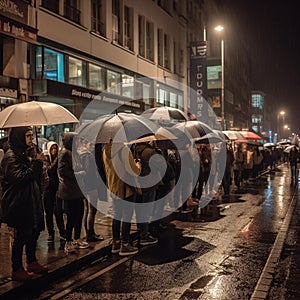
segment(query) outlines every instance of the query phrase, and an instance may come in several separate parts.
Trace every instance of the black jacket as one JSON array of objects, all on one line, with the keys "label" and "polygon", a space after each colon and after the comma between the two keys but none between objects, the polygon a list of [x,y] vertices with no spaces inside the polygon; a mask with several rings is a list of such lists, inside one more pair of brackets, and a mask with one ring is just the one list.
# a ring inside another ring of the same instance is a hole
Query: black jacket
[{"label": "black jacket", "polygon": [[11,227],[18,228],[33,228],[38,231],[44,229],[44,223],[43,208],[41,198],[41,184],[43,164],[41,160],[32,159],[28,155],[29,150],[25,142],[25,132],[32,128],[24,127],[17,127],[10,130],[9,139],[10,147],[5,154],[1,164],[2,174],[1,183],[3,191],[1,202],[1,208],[3,220]]},{"label": "black jacket", "polygon": [[84,198],[84,196],[78,184],[75,174],[76,165],[73,169],[72,154],[72,144],[75,133],[70,132],[65,134],[63,141],[63,148],[58,154],[58,171],[59,183],[57,195],[60,198],[64,200],[68,200]]}]

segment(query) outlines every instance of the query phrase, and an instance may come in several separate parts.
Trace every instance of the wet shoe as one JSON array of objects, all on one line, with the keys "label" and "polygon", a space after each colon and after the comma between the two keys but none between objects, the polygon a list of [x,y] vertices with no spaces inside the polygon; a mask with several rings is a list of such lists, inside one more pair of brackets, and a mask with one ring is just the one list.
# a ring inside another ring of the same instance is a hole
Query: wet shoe
[{"label": "wet shoe", "polygon": [[43,266],[41,265],[36,261],[27,265],[27,272],[32,272],[36,274],[44,274],[49,272],[47,271],[49,271],[47,266]]},{"label": "wet shoe", "polygon": [[64,250],[66,253],[71,253],[76,251],[76,248],[72,241],[68,241],[65,243]]},{"label": "wet shoe", "polygon": [[114,240],[112,244],[112,248],[111,253],[119,253],[121,248],[121,241],[119,240]]},{"label": "wet shoe", "polygon": [[72,242],[72,243],[76,249],[85,249],[89,247],[89,243],[81,240],[79,239],[76,240]]},{"label": "wet shoe", "polygon": [[32,273],[25,271],[23,267],[21,268],[16,271],[12,273],[12,280],[15,281],[21,281],[21,282],[29,280],[33,278],[34,274],[35,273]]},{"label": "wet shoe", "polygon": [[103,241],[104,239],[105,238],[100,235],[95,235],[87,237],[87,242],[92,242]]},{"label": "wet shoe", "polygon": [[121,247],[119,254],[121,256],[133,255],[137,253],[138,253],[138,248],[131,245],[132,244],[127,243],[123,243],[122,242]]},{"label": "wet shoe", "polygon": [[147,236],[147,237],[140,240],[140,245],[143,246],[156,244],[158,243],[158,239],[154,237],[153,237],[150,235]]}]

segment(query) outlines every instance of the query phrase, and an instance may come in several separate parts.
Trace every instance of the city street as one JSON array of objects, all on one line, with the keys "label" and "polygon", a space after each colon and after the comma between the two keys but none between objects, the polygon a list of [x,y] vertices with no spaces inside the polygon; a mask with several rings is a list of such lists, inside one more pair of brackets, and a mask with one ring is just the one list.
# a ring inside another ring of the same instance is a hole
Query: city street
[{"label": "city street", "polygon": [[[291,201],[297,198],[297,189],[290,184],[287,164],[282,164],[274,174],[267,174],[258,181],[249,183],[243,194],[232,194],[229,201],[216,203],[220,209],[220,216],[213,221],[208,218],[195,221],[186,221],[174,218],[165,229],[160,230],[157,234],[159,241],[158,245],[141,248],[140,254],[130,257],[121,258],[117,255],[108,256],[83,268],[76,272],[54,282],[48,291],[41,292],[38,297],[48,297],[68,299],[238,299],[250,299],[253,295],[270,253],[275,246],[277,237],[285,220]],[[285,279],[276,277],[277,293],[274,286],[272,299],[278,299],[273,295],[279,295],[277,290],[285,291],[283,286]]]}]

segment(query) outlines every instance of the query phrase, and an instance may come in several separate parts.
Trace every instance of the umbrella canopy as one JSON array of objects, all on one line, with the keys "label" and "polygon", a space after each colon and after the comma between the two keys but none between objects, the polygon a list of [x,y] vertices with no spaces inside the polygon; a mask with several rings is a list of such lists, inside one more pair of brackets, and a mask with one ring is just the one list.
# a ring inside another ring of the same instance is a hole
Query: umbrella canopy
[{"label": "umbrella canopy", "polygon": [[119,113],[117,114],[110,114],[101,116],[90,123],[86,124],[86,126],[80,125],[76,131],[78,132],[78,136],[91,142],[95,144],[106,143],[109,139],[113,139],[113,143],[127,143],[133,141],[142,137],[153,135],[159,130],[159,126],[143,117],[135,114],[129,113]]},{"label": "umbrella canopy", "polygon": [[195,140],[195,143],[198,144],[212,144],[217,143],[224,142],[226,141],[224,137],[223,140],[218,134],[214,133],[208,133],[202,137]]},{"label": "umbrella canopy", "polygon": [[245,140],[236,140],[233,142],[238,143],[245,143],[249,145],[256,146],[262,146],[262,143],[252,140],[248,140],[244,139]]},{"label": "umbrella canopy", "polygon": [[230,140],[243,140],[245,139],[244,135],[237,131],[231,130],[225,130],[227,131],[222,131],[225,135],[229,137]]},{"label": "umbrella canopy", "polygon": [[284,152],[289,153],[292,149],[293,148],[295,147],[299,152],[299,147],[296,145],[291,145],[287,146],[284,150]]},{"label": "umbrella canopy", "polygon": [[195,141],[195,140],[200,138],[204,136],[209,133],[213,133],[213,130],[206,124],[200,121],[195,120],[191,121],[188,121],[177,124],[172,127],[179,129],[187,135],[192,139]]},{"label": "umbrella canopy", "polygon": [[77,123],[78,120],[72,113],[62,106],[54,103],[46,102],[31,101],[29,102],[19,103],[7,107],[0,112],[0,128],[7,128],[23,126],[53,125],[55,124],[70,123]]},{"label": "umbrella canopy", "polygon": [[276,146],[276,144],[269,142],[270,143],[265,143],[263,146],[266,148],[271,148]]},{"label": "umbrella canopy", "polygon": [[255,133],[250,131],[240,131],[240,132],[246,139],[253,140],[261,140],[261,137]]},{"label": "umbrella canopy", "polygon": [[148,119],[153,120],[164,122],[179,121],[186,121],[188,120],[188,116],[182,111],[180,109],[169,107],[163,106],[165,107],[159,107],[151,108],[143,112],[142,115],[143,116]]}]

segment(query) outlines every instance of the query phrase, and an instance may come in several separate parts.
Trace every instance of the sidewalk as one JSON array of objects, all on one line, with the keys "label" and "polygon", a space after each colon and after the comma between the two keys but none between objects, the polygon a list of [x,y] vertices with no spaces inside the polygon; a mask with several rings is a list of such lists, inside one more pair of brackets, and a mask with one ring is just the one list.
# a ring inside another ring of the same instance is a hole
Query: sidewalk
[{"label": "sidewalk", "polygon": [[[95,229],[96,233],[101,235],[105,238],[104,241],[90,243],[90,247],[87,249],[81,249],[74,253],[65,254],[64,249],[64,241],[60,242],[58,234],[55,238],[55,243],[49,243],[47,241],[48,235],[46,230],[43,231],[39,237],[37,251],[37,259],[42,264],[46,264],[49,268],[49,273],[45,276],[35,276],[33,280],[25,284],[18,282],[11,281],[11,268],[10,245],[10,240],[8,230],[6,224],[1,224],[0,235],[0,299],[13,299],[22,293],[22,289],[25,285],[32,284],[37,284],[41,281],[47,280],[56,277],[65,272],[69,272],[75,270],[96,259],[98,259],[108,254],[111,249],[111,241],[112,237],[111,230],[111,219],[98,212],[96,216]],[[136,233],[136,227],[132,226],[133,238]],[[84,235],[84,228],[82,231],[82,235]]]},{"label": "sidewalk", "polygon": [[[49,274],[41,276],[36,275],[32,280],[26,283],[15,282],[11,280],[11,259],[10,240],[8,230],[6,224],[2,224],[0,231],[0,299],[15,299],[20,295],[26,293],[26,286],[36,286],[39,284],[47,282],[62,275],[80,268],[89,263],[95,260],[110,254],[112,240],[111,225],[112,219],[97,211],[95,226],[96,233],[100,234],[104,237],[104,241],[90,243],[89,249],[81,249],[74,253],[65,254],[64,247],[65,242],[59,240],[59,234],[55,238],[55,243],[47,243],[48,234],[45,229],[39,237],[37,251],[37,259],[42,264],[46,264],[49,268]],[[207,222],[215,221],[221,217],[220,212],[219,205],[222,201],[219,192],[203,214],[199,215],[199,220]],[[191,212],[184,213],[176,211],[167,217],[167,221],[178,219],[186,221],[192,221],[193,219]],[[132,241],[138,238],[136,226],[134,223],[131,228],[132,236]],[[82,236],[85,234],[84,229],[82,229]]]}]

